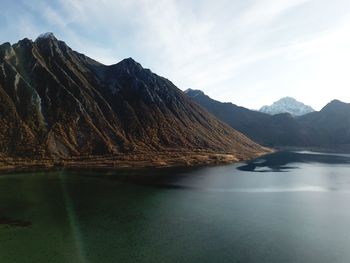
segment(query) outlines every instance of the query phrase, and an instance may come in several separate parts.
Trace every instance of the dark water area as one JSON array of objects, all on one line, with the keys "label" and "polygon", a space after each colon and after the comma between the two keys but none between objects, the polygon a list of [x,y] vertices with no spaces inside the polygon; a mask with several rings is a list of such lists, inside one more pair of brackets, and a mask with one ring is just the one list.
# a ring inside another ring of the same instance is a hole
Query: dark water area
[{"label": "dark water area", "polygon": [[85,171],[64,171],[25,173],[15,173],[0,175],[0,263],[25,262],[97,262],[211,262],[309,262],[350,262],[350,155],[306,152],[279,152],[245,163],[212,167],[124,171],[89,172]]}]

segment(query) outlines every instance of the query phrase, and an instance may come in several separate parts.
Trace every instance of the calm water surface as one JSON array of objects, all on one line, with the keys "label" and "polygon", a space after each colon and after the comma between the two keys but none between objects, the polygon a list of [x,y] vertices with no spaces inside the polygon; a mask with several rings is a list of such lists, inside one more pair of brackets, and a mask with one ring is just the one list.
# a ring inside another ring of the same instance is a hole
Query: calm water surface
[{"label": "calm water surface", "polygon": [[246,163],[215,167],[128,172],[76,172],[58,171],[54,172],[6,174],[0,176],[0,263],[72,262],[76,263],[133,262],[223,262],[318,262],[350,262],[350,155],[323,154],[306,152],[280,152]]}]

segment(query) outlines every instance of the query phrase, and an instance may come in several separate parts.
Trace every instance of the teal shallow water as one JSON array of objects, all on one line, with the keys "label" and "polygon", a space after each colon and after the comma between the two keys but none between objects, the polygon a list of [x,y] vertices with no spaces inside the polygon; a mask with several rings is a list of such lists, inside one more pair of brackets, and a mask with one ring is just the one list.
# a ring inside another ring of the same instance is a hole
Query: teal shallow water
[{"label": "teal shallow water", "polygon": [[331,155],[303,152],[298,153],[277,153],[246,164],[184,169],[170,169],[147,171],[92,172],[66,171],[6,174],[0,176],[0,263],[25,262],[97,262],[254,262],[350,262],[350,155]]}]

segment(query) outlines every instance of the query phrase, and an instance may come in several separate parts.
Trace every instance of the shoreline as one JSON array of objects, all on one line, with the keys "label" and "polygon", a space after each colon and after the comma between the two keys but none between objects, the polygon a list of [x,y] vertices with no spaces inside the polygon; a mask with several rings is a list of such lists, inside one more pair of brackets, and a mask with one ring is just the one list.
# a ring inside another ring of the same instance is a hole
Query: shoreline
[{"label": "shoreline", "polygon": [[0,157],[0,174],[3,173],[29,171],[63,169],[84,169],[88,170],[121,169],[138,169],[161,168],[186,167],[207,166],[234,163],[244,161],[248,161],[273,152],[274,150],[266,148],[266,151],[262,152],[257,152],[249,156],[235,153],[192,152],[175,152],[152,154],[148,153],[144,154],[139,153],[126,155],[125,154],[104,156],[84,157],[75,157],[63,159],[39,158],[24,158]]},{"label": "shoreline", "polygon": [[274,149],[277,151],[307,151],[325,153],[335,153],[346,154],[350,154],[350,146],[346,145],[343,145],[343,147],[337,146],[339,147],[317,147],[309,146],[305,147],[293,146],[274,146]]}]

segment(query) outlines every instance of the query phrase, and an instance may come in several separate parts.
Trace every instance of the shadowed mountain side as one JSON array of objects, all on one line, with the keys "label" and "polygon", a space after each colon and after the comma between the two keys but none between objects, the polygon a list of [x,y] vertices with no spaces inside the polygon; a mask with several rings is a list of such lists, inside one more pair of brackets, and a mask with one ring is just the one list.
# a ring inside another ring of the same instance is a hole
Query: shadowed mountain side
[{"label": "shadowed mountain side", "polygon": [[53,34],[43,34],[35,40],[24,39],[13,45],[6,43],[0,46],[0,125],[5,128],[0,131],[0,156],[7,157],[44,158],[64,159],[74,157],[87,157],[109,155],[118,155],[119,160],[125,152],[129,157],[134,154],[149,156],[153,153],[162,152],[183,152],[189,156],[191,152],[208,152],[216,154],[227,153],[232,154],[230,158],[239,160],[253,157],[267,151],[243,135],[221,122],[191,100],[168,80],[153,73],[130,58],[110,66],[106,66],[72,50],[62,41],[57,40]]},{"label": "shadowed mountain side", "polygon": [[345,148],[350,146],[350,104],[342,102],[338,100],[333,100],[318,112],[314,112],[300,117],[298,120],[302,125],[312,132],[313,136],[316,141],[323,142],[327,145],[332,146],[337,145],[342,146]]},{"label": "shadowed mountain side", "polygon": [[243,133],[258,143],[271,147],[285,145],[295,145],[300,146],[306,144],[309,140],[308,136],[304,136],[305,132],[296,119],[289,114],[285,113],[272,116],[267,114],[241,107],[231,103],[223,103],[212,99],[201,91],[195,90],[187,90],[186,94],[218,118],[228,124],[235,129]]},{"label": "shadowed mountain side", "polygon": [[280,147],[311,148],[317,150],[350,151],[350,104],[344,103],[336,100],[331,102],[320,111],[311,113],[298,117],[294,117],[287,113],[272,115],[254,111],[228,103],[223,103],[212,99],[206,95],[202,91],[194,90],[187,90],[186,94],[218,118],[225,122],[235,129],[245,134],[252,139],[263,145],[271,147]]}]

